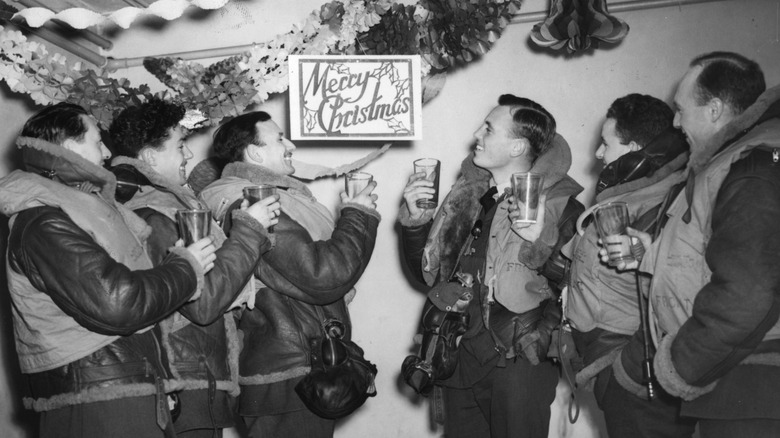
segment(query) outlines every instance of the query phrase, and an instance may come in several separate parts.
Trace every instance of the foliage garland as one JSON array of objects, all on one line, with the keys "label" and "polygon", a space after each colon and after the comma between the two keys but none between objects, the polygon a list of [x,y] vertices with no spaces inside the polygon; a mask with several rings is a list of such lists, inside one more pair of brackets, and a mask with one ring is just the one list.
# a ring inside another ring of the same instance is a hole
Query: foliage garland
[{"label": "foliage garland", "polygon": [[103,127],[107,127],[115,114],[128,106],[137,104],[154,96],[178,101],[187,108],[201,110],[214,125],[223,118],[240,114],[249,106],[264,102],[271,94],[284,92],[288,85],[288,56],[292,54],[370,54],[374,55],[421,54],[424,76],[439,75],[453,67],[471,62],[474,58],[487,52],[520,7],[522,0],[418,0],[417,5],[406,5],[387,0],[332,0],[310,14],[304,23],[266,43],[256,45],[248,52],[225,59],[206,67],[196,62],[167,58],[146,58],[144,67],[169,88],[164,92],[152,93],[147,86],[133,87],[126,78],[111,78],[106,71],[97,72],[78,63],[71,65],[59,54],[49,55],[44,45],[28,41],[20,32],[7,30],[0,26],[0,79],[5,80],[12,91],[27,93],[37,103],[43,105],[66,101],[82,105],[95,116]]}]

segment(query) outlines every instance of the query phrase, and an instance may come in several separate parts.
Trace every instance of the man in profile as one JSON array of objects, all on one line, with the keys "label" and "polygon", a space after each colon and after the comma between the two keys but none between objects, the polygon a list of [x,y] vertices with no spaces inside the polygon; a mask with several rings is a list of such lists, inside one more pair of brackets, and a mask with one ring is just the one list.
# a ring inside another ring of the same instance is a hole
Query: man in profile
[{"label": "man in profile", "polygon": [[[569,200],[583,189],[566,174],[571,164],[571,153],[565,140],[556,133],[556,121],[545,108],[532,100],[507,94],[502,96],[474,134],[477,147],[461,164],[461,174],[437,213],[417,207],[417,200],[432,198],[434,191],[433,184],[420,173],[411,176],[404,191],[404,200],[399,217],[402,228],[403,253],[407,264],[417,279],[431,285],[449,281],[454,275],[474,279],[470,289],[472,299],[465,304],[470,322],[458,348],[458,365],[452,377],[435,383],[443,391],[445,435],[449,438],[548,437],[551,403],[553,403],[559,370],[546,358],[552,330],[559,323],[560,313],[552,287],[540,272],[558,242],[558,223]],[[516,214],[506,194],[512,173],[530,171],[545,175],[536,224],[522,224],[513,220]]]},{"label": "man in profile", "polygon": [[61,103],[43,109],[27,121],[18,140],[25,170],[17,170],[0,180],[0,208],[11,219],[7,258],[9,291],[12,299],[16,349],[29,392],[24,399],[25,406],[41,412],[40,437],[159,437],[174,436],[162,383],[165,377],[159,346],[149,328],[188,301],[197,298],[196,286],[213,264],[213,247],[202,241],[187,248],[175,247],[158,267],[153,268],[143,246],[148,232],[145,222],[114,201],[115,177],[100,165],[111,155],[102,142],[97,123],[81,106]]},{"label": "man in profile", "polygon": [[323,326],[327,321],[338,320],[345,326],[344,340],[351,337],[351,326],[347,304],[355,285],[367,266],[374,248],[380,216],[376,209],[375,182],[351,198],[342,193],[339,217],[334,221],[329,210],[315,199],[306,185],[294,177],[292,158],[295,146],[266,112],[259,111],[241,115],[223,124],[215,133],[213,147],[216,155],[227,164],[222,171],[221,178],[203,189],[199,195],[212,210],[217,220],[224,220],[242,201],[243,187],[265,184],[276,187],[280,198],[281,212],[272,232],[276,247],[261,257],[256,273],[262,284],[253,310],[243,310],[238,327],[243,335],[243,349],[239,358],[240,386],[239,412],[246,423],[250,437],[331,438],[336,421],[321,417],[310,411],[296,393],[295,387],[310,370],[310,340],[323,337]]},{"label": "man in profile", "polygon": [[[659,347],[653,363],[658,382],[671,394],[682,398],[681,415],[697,419],[702,438],[743,436],[760,437],[780,436],[780,406],[777,402],[777,389],[780,385],[780,273],[778,266],[780,250],[780,112],[780,86],[765,91],[764,76],[758,64],[736,53],[713,52],[695,58],[680,82],[674,98],[676,126],[683,131],[691,148],[687,185],[681,193],[670,200],[665,216],[669,220],[653,243],[647,233],[634,232],[648,249],[639,269],[654,275],[649,295],[652,324]],[[632,381],[640,381],[641,341],[630,342],[617,363]]]},{"label": "man in profile", "polygon": [[[616,379],[611,366],[621,351],[640,327],[640,309],[647,309],[644,297],[640,308],[637,291],[640,286],[647,291],[649,277],[637,276],[635,272],[621,272],[599,260],[598,232],[594,220],[590,222],[563,251],[572,262],[565,317],[571,325],[573,338],[584,367],[577,375],[577,384],[582,387],[592,382],[596,401],[604,413],[608,435],[615,437],[691,437],[696,423],[679,417],[680,399],[658,390],[653,400],[648,400],[647,388]],[[650,231],[656,226],[659,209],[668,192],[686,179],[683,173],[688,157],[688,146],[682,133],[673,127],[674,112],[664,101],[648,95],[630,94],[615,100],[608,109],[601,131],[601,142],[594,155],[605,164],[597,183],[595,204],[589,211],[612,202],[625,202],[628,208],[629,222],[633,228]]]}]

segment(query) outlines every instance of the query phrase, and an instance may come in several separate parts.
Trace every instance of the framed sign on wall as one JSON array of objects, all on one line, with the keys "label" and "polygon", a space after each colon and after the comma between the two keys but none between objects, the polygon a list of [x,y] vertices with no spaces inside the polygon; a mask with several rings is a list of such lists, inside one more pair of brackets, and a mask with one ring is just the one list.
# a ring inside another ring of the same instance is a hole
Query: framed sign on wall
[{"label": "framed sign on wall", "polygon": [[289,56],[290,88],[290,120],[291,138],[298,140],[422,140],[422,97],[419,56],[293,56]]}]

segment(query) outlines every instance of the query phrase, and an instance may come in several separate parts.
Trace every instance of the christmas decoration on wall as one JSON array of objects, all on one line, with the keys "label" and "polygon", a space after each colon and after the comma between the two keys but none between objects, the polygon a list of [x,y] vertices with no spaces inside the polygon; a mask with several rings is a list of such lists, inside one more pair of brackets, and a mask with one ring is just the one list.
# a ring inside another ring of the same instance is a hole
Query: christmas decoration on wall
[{"label": "christmas decoration on wall", "polygon": [[142,16],[155,16],[169,21],[179,18],[188,7],[194,6],[204,9],[218,9],[227,4],[229,0],[157,0],[145,8],[133,7],[125,7],[109,13],[100,13],[84,8],[69,8],[58,12],[42,7],[25,8],[15,14],[14,18],[20,17],[24,19],[29,27],[40,27],[48,21],[54,19],[66,23],[76,29],[83,29],[93,26],[108,23],[113,23],[125,29],[129,28],[133,21]]},{"label": "christmas decoration on wall", "polygon": [[200,110],[215,125],[223,118],[243,113],[247,107],[264,102],[272,94],[286,91],[288,84],[288,55],[421,55],[424,93],[429,100],[441,88],[446,70],[459,65],[465,65],[487,52],[520,8],[522,0],[419,0],[416,5],[404,5],[388,0],[332,0],[311,13],[303,23],[267,42],[254,45],[250,51],[226,59],[206,67],[196,62],[166,58],[148,58],[143,65],[169,89],[153,94],[147,86],[134,87],[127,79],[110,77],[108,72],[86,68],[82,63],[71,64],[59,54],[50,55],[43,45],[29,41],[19,32],[0,28],[0,80],[4,80],[13,91],[27,93],[39,104],[44,105],[65,100],[82,105],[95,116],[103,127],[109,126],[113,116],[123,109],[154,96],[179,102],[188,108]]},{"label": "christmas decoration on wall", "polygon": [[595,45],[592,40],[598,40],[608,43],[616,43],[622,40],[628,33],[629,27],[625,22],[611,15],[607,11],[606,0],[552,0],[551,10],[548,18],[542,22],[534,25],[531,34],[531,40],[539,46],[552,48],[557,50],[566,47],[569,53],[584,51]]}]

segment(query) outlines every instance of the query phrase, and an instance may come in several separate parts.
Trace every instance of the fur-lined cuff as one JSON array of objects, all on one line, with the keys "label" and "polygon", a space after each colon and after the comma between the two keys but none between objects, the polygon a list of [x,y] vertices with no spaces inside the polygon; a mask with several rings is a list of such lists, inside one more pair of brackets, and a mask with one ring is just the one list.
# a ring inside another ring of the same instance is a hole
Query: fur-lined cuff
[{"label": "fur-lined cuff", "polygon": [[28,409],[32,409],[38,412],[47,411],[64,407],[88,403],[100,402],[116,400],[126,398],[141,397],[157,393],[154,385],[150,383],[133,383],[131,384],[123,384],[112,386],[93,388],[75,393],[74,392],[61,394],[46,398],[37,398],[23,397],[23,405]]},{"label": "fur-lined cuff", "polygon": [[407,227],[418,227],[423,225],[431,221],[435,213],[435,209],[427,209],[423,215],[418,219],[412,219],[409,212],[408,208],[405,208],[405,204],[400,207],[398,218],[398,221],[402,226]]},{"label": "fur-lined cuff", "polygon": [[258,374],[250,376],[239,376],[239,383],[241,386],[254,385],[264,385],[288,380],[307,375],[311,370],[311,366],[297,366],[297,367],[283,371],[262,375],[264,374]]},{"label": "fur-lined cuff", "polygon": [[352,202],[346,202],[341,204],[340,211],[346,208],[354,208],[363,212],[371,216],[376,218],[377,220],[381,221],[381,216],[377,210],[372,208],[367,207],[361,204],[356,203]]},{"label": "fur-lined cuff", "polygon": [[657,380],[666,391],[670,394],[681,398],[687,401],[691,401],[702,395],[710,392],[715,388],[717,381],[710,384],[704,387],[699,387],[688,384],[677,372],[672,361],[671,354],[671,347],[675,336],[668,335],[661,340],[658,346],[658,350],[654,359],[654,368]]},{"label": "fur-lined cuff", "polygon": [[187,260],[194,270],[197,281],[197,285],[196,290],[194,295],[199,296],[203,290],[204,286],[204,275],[203,268],[198,260],[184,247],[173,247],[169,248],[169,253],[177,255]]},{"label": "fur-lined cuff", "polygon": [[617,357],[612,366],[613,370],[613,374],[616,380],[625,390],[642,399],[648,400],[648,396],[647,387],[633,380],[628,374],[623,366],[621,357]]},{"label": "fur-lined cuff", "polygon": [[258,221],[248,213],[246,211],[238,209],[234,209],[231,214],[233,222],[240,222],[246,225],[253,230],[262,234],[267,234],[266,228]]},{"label": "fur-lined cuff", "polygon": [[618,348],[599,358],[584,368],[575,376],[575,380],[578,387],[584,387],[592,382],[595,377],[603,370],[613,365],[616,360],[619,360],[622,348]]}]

